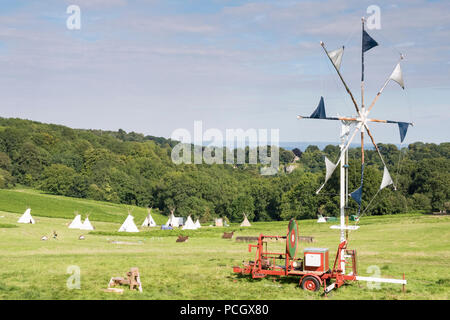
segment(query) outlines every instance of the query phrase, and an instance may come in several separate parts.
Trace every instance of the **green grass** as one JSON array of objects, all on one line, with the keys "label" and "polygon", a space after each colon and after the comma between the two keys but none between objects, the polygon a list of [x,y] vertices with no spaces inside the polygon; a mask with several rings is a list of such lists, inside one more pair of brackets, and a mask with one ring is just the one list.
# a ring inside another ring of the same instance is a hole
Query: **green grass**
[{"label": "green grass", "polygon": [[[298,287],[298,278],[269,278],[254,280],[232,274],[232,267],[254,257],[254,252],[248,253],[248,244],[220,238],[224,231],[235,230],[235,235],[286,234],[287,222],[253,223],[251,228],[240,228],[237,224],[226,228],[204,228],[193,231],[163,231],[156,228],[136,234],[116,233],[127,212],[121,214],[119,221],[112,221],[111,216],[119,206],[98,202],[50,196],[31,191],[21,192],[0,190],[0,224],[17,225],[17,228],[0,228],[0,299],[271,299],[449,299],[450,277],[448,270],[450,255],[450,217],[414,214],[378,217],[362,217],[360,229],[350,233],[350,249],[357,249],[359,275],[376,276],[367,271],[369,266],[378,266],[382,277],[401,278],[404,272],[408,281],[406,293],[402,293],[401,285],[381,284],[379,289],[370,289],[365,282],[351,283],[333,292],[326,298],[318,293],[305,292]],[[330,224],[317,224],[314,220],[299,221],[300,234],[315,237],[315,244],[300,243],[299,255],[305,247],[325,247],[330,249],[330,264],[334,258],[338,243],[338,231],[329,229]],[[111,277],[124,275],[134,265],[140,269],[143,293],[133,292],[126,289],[123,295],[102,292]],[[77,208],[70,208],[70,204],[84,203],[91,207],[92,213],[98,212],[97,219],[93,223],[97,231],[85,234],[87,240],[77,240],[82,231],[68,229],[67,225]],[[20,207],[14,211],[9,209],[16,205],[9,203],[10,195],[23,194],[25,204],[32,194],[43,199],[32,198],[35,204],[41,203],[43,210],[35,214],[35,208],[31,205],[36,224],[15,224],[24,209]],[[72,265],[79,266],[81,271],[81,289],[69,290],[65,285],[70,276],[66,269]],[[44,216],[45,212],[58,212],[52,202],[57,199],[63,202],[67,218]],[[58,240],[39,241],[43,235],[51,236],[54,229],[58,232]],[[184,243],[175,243],[177,234],[189,234],[189,240]],[[283,250],[284,242],[268,243],[275,250]],[[45,211],[45,204],[48,199],[51,210]]]},{"label": "green grass", "polygon": [[[24,188],[10,190],[4,189],[0,189],[0,210],[17,213],[23,213],[28,206],[32,209],[31,216],[44,217],[49,217],[73,219],[75,210],[82,215],[83,220],[88,213],[89,215],[89,220],[94,221],[123,222],[127,215],[127,211],[130,207],[136,222],[144,219],[147,213],[146,208],[137,207],[91,200],[52,195],[31,189]],[[167,222],[167,217],[160,214],[156,210],[152,210],[152,216],[157,224],[161,224]]]},{"label": "green grass", "polygon": [[15,228],[19,226],[12,224],[4,224],[0,223],[0,228]]}]

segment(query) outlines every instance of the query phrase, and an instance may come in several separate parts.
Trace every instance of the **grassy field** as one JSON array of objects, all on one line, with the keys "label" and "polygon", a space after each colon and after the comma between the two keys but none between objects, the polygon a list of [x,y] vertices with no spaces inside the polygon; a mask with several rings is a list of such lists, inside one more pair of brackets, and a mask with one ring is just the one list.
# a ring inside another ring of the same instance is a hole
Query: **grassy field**
[{"label": "grassy field", "polygon": [[[127,215],[128,210],[131,210],[133,215],[137,221],[143,221],[148,211],[144,208],[84,199],[72,198],[47,194],[31,189],[22,188],[12,190],[0,189],[0,210],[16,213],[23,213],[27,207],[32,208],[32,215],[39,217],[64,218],[73,219],[75,211],[81,214],[83,219],[89,213],[89,221],[123,222]],[[165,223],[168,218],[160,214],[156,210],[152,210],[152,216],[157,224]]]},{"label": "grassy field", "polygon": [[[176,235],[184,233],[177,230],[167,232],[156,229],[131,235],[116,232],[126,215],[126,207],[113,204],[45,195],[33,190],[0,190],[0,295],[0,299],[434,299],[449,299],[450,287],[450,277],[448,270],[450,263],[450,217],[415,214],[362,218],[360,230],[350,233],[350,248],[358,250],[359,275],[376,276],[367,271],[369,266],[376,266],[382,273],[378,276],[401,278],[404,271],[408,282],[406,293],[402,293],[401,285],[381,284],[379,289],[372,289],[364,282],[348,284],[324,298],[321,294],[300,290],[296,278],[266,279],[252,280],[247,277],[240,277],[232,273],[232,266],[254,257],[254,253],[248,253],[248,243],[238,243],[233,240],[220,239],[223,231],[236,230],[237,235],[257,235],[261,233],[285,235],[288,222],[255,223],[249,228],[240,228],[237,224],[226,228],[205,228],[189,232],[190,237],[187,243],[175,243]],[[338,242],[338,231],[328,229],[330,224],[318,224],[313,220],[299,221],[300,234],[315,237],[315,244],[300,243],[299,253],[305,247],[325,247],[330,249],[330,261],[333,261]],[[124,275],[133,266],[139,267],[143,289],[143,294],[126,290],[123,295],[102,292],[111,277]],[[75,211],[89,212],[96,230],[86,235],[86,240],[77,240],[82,231],[66,228]],[[66,285],[71,274],[67,273],[68,266],[79,266],[81,274],[81,288],[69,290]],[[16,224],[17,220],[27,205],[31,206],[36,225]],[[137,208],[133,211],[137,223],[142,223],[146,210]],[[50,236],[54,229],[58,232],[58,240],[39,241],[43,235]],[[270,243],[271,248],[283,250],[284,243]],[[166,222],[166,217],[157,216],[157,223]]]}]

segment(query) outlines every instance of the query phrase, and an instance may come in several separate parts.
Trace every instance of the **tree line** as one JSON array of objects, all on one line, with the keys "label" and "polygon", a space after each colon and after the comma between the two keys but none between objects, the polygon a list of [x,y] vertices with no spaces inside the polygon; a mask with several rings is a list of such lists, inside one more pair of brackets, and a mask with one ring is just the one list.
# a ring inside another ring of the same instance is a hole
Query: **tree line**
[{"label": "tree line", "polygon": [[[0,188],[11,188],[22,185],[42,190],[53,194],[157,208],[168,215],[172,208],[180,216],[192,215],[206,221],[216,217],[224,217],[232,221],[241,221],[244,211],[252,221],[261,221],[314,218],[320,213],[329,216],[338,216],[339,192],[339,169],[335,172],[321,193],[317,196],[315,192],[324,180],[325,172],[324,155],[334,162],[338,160],[339,146],[329,145],[322,150],[315,146],[310,146],[303,152],[298,149],[291,151],[280,148],[280,169],[276,175],[266,176],[260,174],[261,164],[185,164],[175,165],[171,160],[171,150],[179,142],[159,137],[147,136],[133,132],[72,129],[64,126],[19,119],[0,118]],[[399,149],[393,144],[378,144],[398,189],[384,188],[371,203],[382,180],[383,166],[375,151],[367,150],[365,154],[364,189],[362,203],[367,215],[392,214],[418,210],[427,212],[449,210],[450,152],[450,143],[439,144],[416,142]],[[360,148],[349,149],[349,190],[353,191],[360,186]],[[357,212],[357,204],[349,199],[350,212]],[[250,151],[246,148],[245,153],[247,157]]]}]

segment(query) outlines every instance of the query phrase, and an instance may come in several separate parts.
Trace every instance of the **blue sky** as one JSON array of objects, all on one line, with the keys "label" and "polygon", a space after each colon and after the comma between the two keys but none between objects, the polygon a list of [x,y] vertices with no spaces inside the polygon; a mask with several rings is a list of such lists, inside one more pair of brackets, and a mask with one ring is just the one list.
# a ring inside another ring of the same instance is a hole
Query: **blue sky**
[{"label": "blue sky", "polygon": [[[371,113],[372,117],[415,122],[415,126],[408,133],[405,143],[416,141],[435,142],[449,141],[450,61],[450,2],[414,0],[404,1],[300,1],[164,0],[64,0],[42,1],[5,0],[0,2],[0,76],[2,117],[17,117],[81,128],[134,131],[152,135],[169,137],[176,128],[185,128],[193,132],[194,120],[203,120],[203,128],[234,129],[280,129],[280,141],[336,141],[339,130],[338,124],[296,120],[297,114],[310,115],[323,95],[328,115],[353,115],[354,109],[318,42],[324,41],[329,50],[346,45],[341,71],[356,98],[360,101],[360,20],[369,5],[378,5],[381,10],[381,30],[367,30],[381,45],[366,52],[366,101],[371,101],[398,61],[400,51],[406,58],[402,65],[406,91],[394,83],[389,84]],[[372,125],[377,142],[399,143],[398,128],[393,125]],[[81,8],[81,30],[67,30],[66,25],[66,7],[74,3]]]}]

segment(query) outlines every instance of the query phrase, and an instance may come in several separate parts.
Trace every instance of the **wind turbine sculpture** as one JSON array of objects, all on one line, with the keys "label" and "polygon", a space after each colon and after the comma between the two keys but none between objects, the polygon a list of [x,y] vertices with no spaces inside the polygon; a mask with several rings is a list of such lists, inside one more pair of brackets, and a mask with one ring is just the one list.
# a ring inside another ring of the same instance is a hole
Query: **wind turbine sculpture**
[{"label": "wind turbine sculpture", "polygon": [[[324,51],[332,64],[351,99],[357,113],[357,117],[326,117],[325,106],[323,97],[321,97],[318,107],[309,117],[305,116],[297,116],[298,119],[319,119],[341,121],[341,139],[339,160],[335,164],[325,157],[326,169],[326,174],[325,181],[317,191],[317,195],[327,182],[338,165],[340,166],[340,225],[336,226],[331,226],[331,229],[340,229],[340,242],[342,246],[341,257],[344,257],[344,247],[343,242],[347,243],[346,234],[346,230],[356,230],[360,226],[350,226],[346,225],[345,216],[345,210],[348,200],[348,148],[359,130],[360,131],[361,143],[361,186],[349,195],[359,204],[358,215],[358,219],[361,211],[361,202],[363,186],[364,166],[364,133],[367,133],[384,166],[384,171],[382,180],[379,191],[380,190],[392,184],[396,191],[396,187],[390,175],[382,155],[367,124],[371,122],[397,124],[399,128],[401,142],[403,142],[409,126],[414,123],[369,118],[369,114],[380,96],[387,85],[391,80],[397,83],[404,89],[404,85],[400,63],[404,56],[400,55],[400,60],[367,109],[364,100],[364,56],[365,52],[379,45],[364,29],[364,18],[362,18],[362,41],[361,64],[361,102],[359,106],[352,93],[343,78],[340,70],[344,49],[344,47],[328,52],[323,42],[320,43]],[[345,259],[341,259],[341,269],[345,274]],[[353,132],[350,128],[354,125]]]}]

